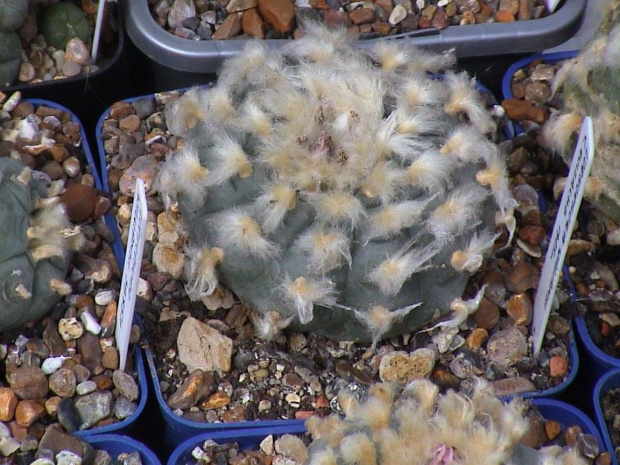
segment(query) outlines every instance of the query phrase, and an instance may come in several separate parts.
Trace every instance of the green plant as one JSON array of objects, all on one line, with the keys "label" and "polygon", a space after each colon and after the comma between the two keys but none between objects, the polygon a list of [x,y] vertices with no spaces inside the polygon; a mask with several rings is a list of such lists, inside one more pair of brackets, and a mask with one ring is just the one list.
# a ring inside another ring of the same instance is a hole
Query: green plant
[{"label": "green plant", "polygon": [[60,2],[47,7],[41,14],[38,20],[39,29],[47,44],[57,49],[64,50],[69,40],[74,37],[77,37],[84,42],[87,43],[90,37],[91,29],[85,14],[81,8],[72,3]]},{"label": "green plant", "polygon": [[310,465],[354,464],[359,465],[393,465],[405,463],[413,465],[436,465],[477,464],[481,465],[582,464],[588,463],[574,447],[551,446],[536,450],[519,442],[529,428],[529,421],[525,415],[527,403],[518,397],[505,404],[494,396],[488,385],[482,382],[474,386],[471,395],[450,391],[439,395],[437,386],[426,379],[411,381],[404,388],[384,383],[373,385],[368,398],[359,403],[352,394],[342,393],[338,395],[338,404],[346,406],[344,418],[334,414],[324,418],[313,416],[305,423],[313,439],[306,451],[300,438],[290,437],[279,440],[280,453]]},{"label": "green plant", "polygon": [[27,14],[28,10],[29,0],[0,0],[0,86],[7,86],[15,82],[17,78],[21,64],[21,42],[19,36],[16,31],[20,26]]},{"label": "green plant", "polygon": [[562,90],[564,103],[561,111],[553,114],[543,128],[543,134],[548,144],[562,154],[569,164],[576,139],[584,117],[589,116],[593,118],[595,153],[590,178],[586,187],[586,197],[616,221],[620,221],[620,158],[618,154],[620,147],[620,0],[608,0],[605,5],[607,9],[601,24],[591,40],[574,59],[566,60],[558,72],[553,84],[554,91]]},{"label": "green plant", "polygon": [[289,325],[337,339],[373,341],[414,330],[454,310],[453,324],[463,321],[471,309],[460,298],[470,275],[476,271],[496,238],[494,218],[514,229],[514,206],[501,153],[487,136],[497,128],[470,76],[448,70],[441,80],[430,75],[451,67],[455,57],[431,54],[399,43],[385,42],[366,52],[353,47],[344,31],[332,31],[308,24],[305,38],[293,43],[284,55],[270,50],[259,42],[251,42],[242,54],[227,61],[214,88],[190,90],[165,112],[170,131],[186,137],[184,148],[170,156],[160,170],[157,186],[168,206],[177,200],[188,235],[186,277],[188,294],[194,301],[212,293],[220,279],[240,298],[265,316],[256,324],[261,337],[272,337],[280,329]]},{"label": "green plant", "polygon": [[78,227],[71,227],[58,197],[46,197],[46,188],[42,181],[36,179],[32,171],[20,161],[4,156],[0,161],[0,235],[0,280],[2,288],[0,295],[0,332],[18,327],[27,322],[37,321],[49,311],[58,301],[62,295],[70,292],[71,288],[64,280],[70,261],[71,251],[77,249],[83,243],[83,237]]}]

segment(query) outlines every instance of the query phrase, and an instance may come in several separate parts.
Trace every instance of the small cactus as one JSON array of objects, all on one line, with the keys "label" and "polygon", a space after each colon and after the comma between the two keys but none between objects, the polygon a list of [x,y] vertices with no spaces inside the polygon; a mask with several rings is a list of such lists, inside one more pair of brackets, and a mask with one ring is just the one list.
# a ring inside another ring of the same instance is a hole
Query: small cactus
[{"label": "small cactus", "polygon": [[71,292],[70,286],[64,281],[69,264],[72,250],[79,248],[83,241],[83,237],[79,229],[70,225],[58,196],[46,197],[47,189],[41,180],[37,179],[34,172],[20,161],[9,157],[2,157],[0,161],[0,235],[0,281],[2,285],[2,292],[0,296],[0,332],[16,328],[28,322],[38,321],[58,302],[61,296]]},{"label": "small cactus", "polygon": [[21,41],[16,31],[20,27],[28,12],[29,0],[0,0],[0,87],[10,85],[14,83],[18,76],[21,63]]},{"label": "small cactus", "polygon": [[307,465],[393,465],[406,463],[413,465],[497,465],[568,464],[575,465],[588,463],[574,447],[549,446],[536,450],[519,443],[530,427],[526,414],[527,403],[518,397],[506,403],[495,397],[488,384],[480,381],[469,396],[451,391],[441,395],[431,381],[420,379],[408,383],[404,388],[386,383],[374,384],[369,391],[369,397],[360,402],[352,394],[340,393],[337,402],[344,407],[344,418],[334,414],[324,418],[313,416],[305,423],[313,439],[306,451],[301,440],[292,436],[279,440],[280,453]]},{"label": "small cactus", "polygon": [[190,90],[165,112],[166,121],[172,133],[185,137],[184,147],[168,157],[160,170],[156,186],[168,206],[178,203],[188,235],[186,276],[188,296],[196,301],[214,292],[220,280],[242,300],[265,316],[256,326],[263,338],[288,325],[339,340],[377,341],[381,338],[413,331],[450,312],[451,306],[462,294],[470,275],[477,270],[496,239],[496,223],[507,223],[512,237],[515,201],[511,196],[502,154],[488,136],[497,128],[470,76],[447,70],[442,80],[430,74],[448,69],[455,60],[450,54],[435,55],[398,43],[384,42],[365,53],[354,47],[345,32],[308,24],[305,37],[291,44],[285,53],[273,52],[260,42],[250,42],[242,54],[227,61],[214,88]]},{"label": "small cactus", "polygon": [[558,72],[553,84],[553,92],[563,90],[563,110],[552,115],[543,129],[543,134],[548,145],[562,154],[569,164],[576,138],[584,117],[589,116],[593,118],[595,154],[590,177],[586,186],[585,197],[615,221],[620,221],[620,158],[618,154],[620,144],[620,0],[607,0],[605,4],[606,12],[599,28],[591,40],[574,59],[566,60]]},{"label": "small cactus", "polygon": [[83,10],[74,4],[66,2],[60,2],[52,5],[43,10],[38,20],[39,28],[48,45],[60,50],[64,50],[70,39],[77,36],[82,42],[87,43],[90,37],[91,29],[85,14]]}]

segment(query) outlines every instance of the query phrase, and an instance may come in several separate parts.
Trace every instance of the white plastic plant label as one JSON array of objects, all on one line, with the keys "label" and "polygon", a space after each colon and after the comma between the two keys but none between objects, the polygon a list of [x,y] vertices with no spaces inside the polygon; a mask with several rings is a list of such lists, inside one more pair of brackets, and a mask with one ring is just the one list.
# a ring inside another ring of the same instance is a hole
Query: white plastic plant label
[{"label": "white plastic plant label", "polygon": [[97,59],[98,52],[104,13],[106,5],[106,0],[99,0],[94,32],[93,37],[91,53],[91,64],[95,64]]},{"label": "white plastic plant label", "polygon": [[552,13],[554,12],[556,8],[560,1],[561,0],[545,0],[546,6],[549,12]]},{"label": "white plastic plant label", "polygon": [[581,202],[593,159],[594,152],[592,120],[587,116],[583,121],[577,145],[572,159],[571,166],[555,222],[549,246],[543,267],[540,281],[534,305],[532,329],[534,356],[538,355],[541,348],[549,316],[570,240]]},{"label": "white plastic plant label", "polygon": [[136,178],[134,200],[123,269],[115,333],[116,342],[119,353],[119,368],[124,371],[127,358],[130,334],[133,321],[133,317],[144,246],[148,212],[144,182],[140,178]]}]

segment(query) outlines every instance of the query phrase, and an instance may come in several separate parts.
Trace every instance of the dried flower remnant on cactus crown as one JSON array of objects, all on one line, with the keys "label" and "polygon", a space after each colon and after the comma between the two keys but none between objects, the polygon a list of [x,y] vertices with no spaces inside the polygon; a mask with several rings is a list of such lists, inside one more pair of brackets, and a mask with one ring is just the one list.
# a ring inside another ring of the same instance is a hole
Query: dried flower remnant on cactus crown
[{"label": "dried flower remnant on cactus crown", "polygon": [[[382,43],[366,53],[354,47],[347,33],[308,23],[305,37],[291,44],[284,53],[273,51],[260,42],[250,42],[243,53],[225,62],[216,87],[191,89],[164,111],[171,132],[186,139],[182,149],[169,155],[155,183],[167,206],[178,203],[188,235],[186,278],[188,295],[195,301],[212,293],[220,280],[242,300],[264,315],[260,333],[273,335],[288,324],[338,339],[373,340],[418,329],[450,311],[451,302],[461,297],[469,276],[479,268],[496,238],[495,216],[508,226],[512,237],[514,201],[509,190],[502,155],[490,138],[496,126],[470,76],[450,70],[455,58],[448,54],[431,54],[404,44]],[[431,76],[445,70],[444,80]]]}]

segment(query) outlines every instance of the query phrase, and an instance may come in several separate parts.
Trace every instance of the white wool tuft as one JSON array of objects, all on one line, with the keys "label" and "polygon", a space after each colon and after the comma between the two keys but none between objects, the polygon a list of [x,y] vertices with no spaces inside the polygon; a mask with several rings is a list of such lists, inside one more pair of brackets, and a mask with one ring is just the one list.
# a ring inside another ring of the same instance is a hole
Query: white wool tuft
[{"label": "white wool tuft", "polygon": [[324,273],[340,267],[346,263],[351,267],[352,259],[350,248],[350,240],[349,236],[338,230],[325,231],[321,228],[313,228],[300,236],[294,245],[304,252],[308,254],[308,258],[311,269]]},{"label": "white wool tuft", "polygon": [[224,256],[224,251],[220,248],[194,247],[188,246],[185,251],[186,260],[185,273],[186,284],[185,289],[188,296],[192,301],[197,301],[212,294],[216,289],[218,282],[216,271],[216,267],[222,260]]},{"label": "white wool tuft", "polygon": [[412,250],[408,252],[395,254],[397,255],[384,261],[377,267],[369,273],[367,280],[376,285],[385,295],[396,295],[400,290],[405,281],[414,274],[428,267],[430,261],[439,251],[439,244],[432,243],[422,248]]},{"label": "white wool tuft", "polygon": [[335,306],[337,294],[334,283],[330,280],[326,278],[318,279],[307,279],[303,277],[299,277],[292,281],[288,280],[282,284],[282,288],[285,299],[294,303],[297,311],[299,320],[302,324],[306,324],[312,321],[314,304],[318,304],[328,306]]},{"label": "white wool tuft", "polygon": [[486,110],[479,91],[475,86],[475,79],[470,77],[466,72],[457,73],[447,72],[444,78],[449,90],[448,98],[444,106],[444,110],[449,114],[454,115],[465,114],[468,119],[481,133],[486,134],[493,132],[496,128],[496,124],[493,120],[491,114]]},{"label": "white wool tuft", "polygon": [[427,221],[427,229],[437,238],[439,243],[446,243],[450,241],[455,237],[462,235],[465,231],[476,226],[472,221],[480,206],[487,196],[486,190],[473,184],[469,184],[451,192],[446,201],[438,206],[430,215]]},{"label": "white wool tuft", "polygon": [[244,254],[261,259],[268,259],[273,258],[279,254],[279,247],[265,238],[260,225],[249,215],[239,210],[231,210],[217,215],[210,221],[216,233],[218,242],[225,251],[238,251]]},{"label": "white wool tuft", "polygon": [[451,175],[457,164],[453,158],[442,155],[439,151],[434,150],[430,150],[423,153],[408,166],[407,171],[407,177],[410,184],[420,188],[429,193],[432,192],[442,191],[447,187],[451,185]]}]

